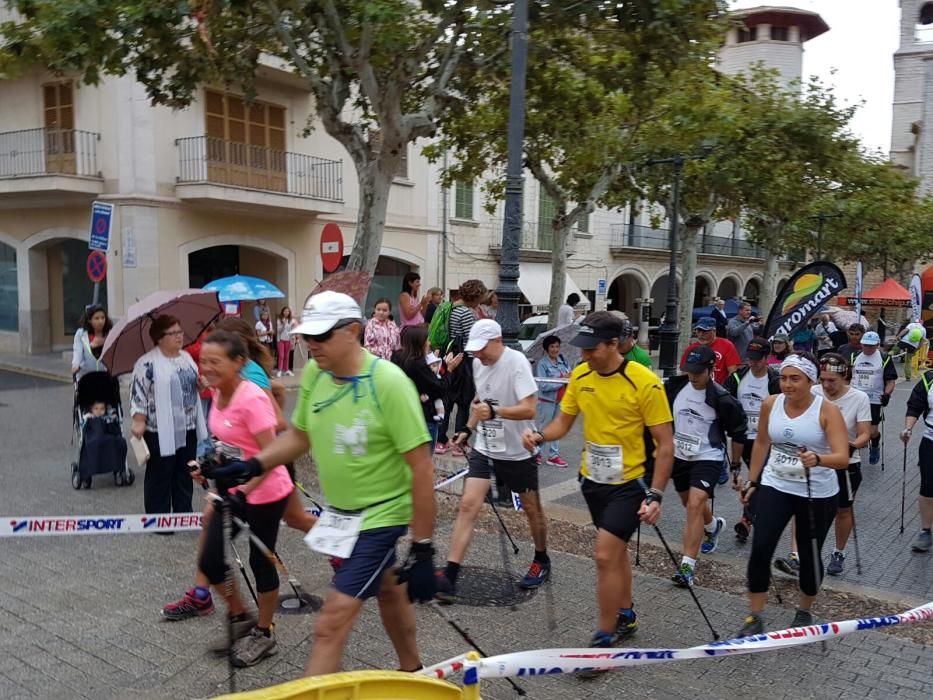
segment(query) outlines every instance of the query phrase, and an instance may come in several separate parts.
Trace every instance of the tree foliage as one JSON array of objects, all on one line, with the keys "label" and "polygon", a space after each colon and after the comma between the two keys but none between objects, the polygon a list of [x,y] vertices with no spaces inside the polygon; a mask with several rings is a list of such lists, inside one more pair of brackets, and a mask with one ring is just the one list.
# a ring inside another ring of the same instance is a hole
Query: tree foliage
[{"label": "tree foliage", "polygon": [[[640,126],[655,117],[657,98],[667,90],[666,75],[686,65],[698,70],[711,61],[721,30],[722,3],[717,0],[639,0],[624,3],[589,2],[541,4],[530,25],[524,149],[524,164],[555,206],[553,220],[539,224],[550,227],[552,266],[550,309],[552,323],[563,298],[570,230],[599,204],[606,204],[606,195],[613,186],[618,193],[625,164],[631,161]],[[446,182],[475,180],[486,175],[484,186],[491,206],[504,195],[511,66],[507,55],[486,63],[480,71],[465,71],[456,86],[469,108],[451,112],[438,142],[427,149],[428,156],[437,159],[446,150],[453,152],[452,163],[445,174]]]},{"label": "tree foliage", "polygon": [[[373,272],[379,255],[390,187],[408,143],[435,134],[439,121],[455,101],[449,85],[473,54],[479,25],[487,32],[507,22],[507,12],[491,2],[383,0],[180,0],[165,2],[140,0],[7,0],[22,18],[1,28],[5,38],[0,44],[0,75],[11,75],[31,65],[44,65],[54,71],[78,76],[93,84],[106,75],[132,74],[146,89],[152,102],[182,109],[196,99],[202,84],[221,84],[250,96],[254,94],[256,69],[262,57],[273,57],[305,80],[315,99],[315,114],[306,115],[308,131],[318,123],[348,151],[355,166],[361,190],[356,238],[348,267]],[[498,49],[489,50],[489,58],[507,49],[500,31]]]}]

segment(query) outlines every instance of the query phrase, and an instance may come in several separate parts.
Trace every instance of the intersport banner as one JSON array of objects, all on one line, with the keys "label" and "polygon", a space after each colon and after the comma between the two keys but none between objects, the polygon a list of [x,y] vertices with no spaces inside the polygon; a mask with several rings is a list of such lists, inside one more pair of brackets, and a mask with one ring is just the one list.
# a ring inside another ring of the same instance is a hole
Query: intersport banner
[{"label": "intersport banner", "polygon": [[848,286],[843,273],[836,265],[826,261],[815,261],[800,269],[781,287],[769,314],[766,326],[766,336],[770,337],[777,332],[783,332],[789,335],[804,325],[826,303]]}]

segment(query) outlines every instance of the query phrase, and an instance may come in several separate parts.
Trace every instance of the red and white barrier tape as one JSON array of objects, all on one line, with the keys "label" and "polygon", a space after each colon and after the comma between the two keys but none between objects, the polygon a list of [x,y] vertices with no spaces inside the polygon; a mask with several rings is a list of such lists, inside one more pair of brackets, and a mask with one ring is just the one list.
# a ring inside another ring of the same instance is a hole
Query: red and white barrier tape
[{"label": "red and white barrier tape", "polygon": [[[843,636],[854,632],[916,622],[933,620],[933,601],[900,614],[820,624],[771,632],[740,639],[724,640],[705,645],[683,649],[588,648],[566,649],[549,649],[512,653],[463,662],[465,684],[476,684],[479,679],[564,674],[596,669],[610,669],[680,660],[718,657],[754,653],[807,644]],[[449,664],[457,659],[443,663]]]}]

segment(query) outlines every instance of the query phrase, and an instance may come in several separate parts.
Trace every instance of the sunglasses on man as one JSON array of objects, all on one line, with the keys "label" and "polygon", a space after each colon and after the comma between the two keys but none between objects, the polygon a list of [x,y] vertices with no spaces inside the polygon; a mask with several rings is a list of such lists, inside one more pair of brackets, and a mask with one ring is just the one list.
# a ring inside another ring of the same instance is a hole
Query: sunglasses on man
[{"label": "sunglasses on man", "polygon": [[359,320],[352,319],[339,322],[334,326],[323,334],[315,335],[302,334],[303,339],[307,342],[311,342],[312,341],[318,344],[325,343],[331,339],[335,331],[355,323],[359,323]]}]

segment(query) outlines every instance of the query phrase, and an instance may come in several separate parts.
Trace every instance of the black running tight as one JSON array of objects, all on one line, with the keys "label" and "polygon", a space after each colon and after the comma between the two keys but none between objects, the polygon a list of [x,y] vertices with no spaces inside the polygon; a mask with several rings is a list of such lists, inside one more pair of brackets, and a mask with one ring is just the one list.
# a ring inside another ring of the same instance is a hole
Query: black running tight
[{"label": "black running tight", "polygon": [[750,593],[762,593],[768,591],[771,574],[771,561],[781,537],[791,517],[796,517],[796,533],[800,567],[799,577],[800,589],[805,595],[816,596],[823,577],[822,547],[837,509],[837,496],[813,499],[813,513],[816,527],[817,551],[817,562],[813,557],[809,507],[807,498],[786,493],[769,486],[761,486],[757,498],[755,524],[751,551],[747,569],[748,589]]}]

